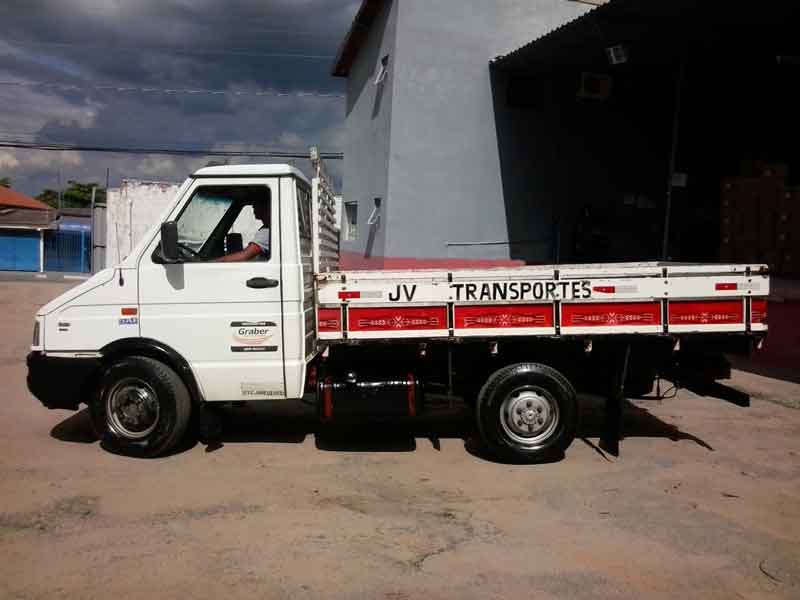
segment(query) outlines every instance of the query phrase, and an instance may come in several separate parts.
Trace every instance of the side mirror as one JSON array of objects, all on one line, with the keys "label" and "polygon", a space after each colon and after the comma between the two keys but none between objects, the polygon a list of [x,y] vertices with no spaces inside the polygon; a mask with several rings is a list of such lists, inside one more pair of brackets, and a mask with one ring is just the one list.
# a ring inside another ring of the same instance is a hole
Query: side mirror
[{"label": "side mirror", "polygon": [[161,224],[161,255],[165,263],[176,263],[180,261],[178,242],[178,230],[176,221],[168,221]]}]

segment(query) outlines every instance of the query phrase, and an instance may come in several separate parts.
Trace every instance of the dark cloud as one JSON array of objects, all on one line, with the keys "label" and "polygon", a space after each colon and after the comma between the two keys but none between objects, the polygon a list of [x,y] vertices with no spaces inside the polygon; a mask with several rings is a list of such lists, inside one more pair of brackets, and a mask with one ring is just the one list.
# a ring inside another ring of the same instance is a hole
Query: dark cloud
[{"label": "dark cloud", "polygon": [[[269,89],[298,92],[343,93],[343,83],[329,75],[333,58],[360,1],[354,0],[18,0],[5,0],[0,29],[0,80],[64,82],[79,89],[0,87],[0,137],[95,145],[177,147],[218,147],[225,144],[247,149],[262,144],[278,149],[302,148],[317,142],[326,150],[339,150],[343,117],[343,100],[326,98],[257,96],[253,92]],[[32,152],[0,149],[0,175],[9,175],[20,190],[36,194],[43,185],[54,185],[55,170],[69,171],[62,179],[92,177],[112,167],[114,180],[126,177],[182,178],[201,160],[95,154],[38,156]],[[98,83],[140,88],[227,90],[250,91],[249,95],[168,94],[93,90]],[[301,55],[307,58],[271,55],[275,54]]]}]

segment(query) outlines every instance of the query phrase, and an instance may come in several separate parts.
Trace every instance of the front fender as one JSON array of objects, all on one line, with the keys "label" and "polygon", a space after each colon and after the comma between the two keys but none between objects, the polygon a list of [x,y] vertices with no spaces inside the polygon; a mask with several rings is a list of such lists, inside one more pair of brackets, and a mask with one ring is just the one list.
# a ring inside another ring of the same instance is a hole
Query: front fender
[{"label": "front fender", "polygon": [[188,361],[172,347],[157,340],[149,338],[136,337],[116,340],[101,349],[103,363],[109,365],[118,359],[127,356],[145,356],[161,362],[167,365],[177,373],[187,387],[194,403],[200,403],[204,401],[204,395],[196,377]]}]

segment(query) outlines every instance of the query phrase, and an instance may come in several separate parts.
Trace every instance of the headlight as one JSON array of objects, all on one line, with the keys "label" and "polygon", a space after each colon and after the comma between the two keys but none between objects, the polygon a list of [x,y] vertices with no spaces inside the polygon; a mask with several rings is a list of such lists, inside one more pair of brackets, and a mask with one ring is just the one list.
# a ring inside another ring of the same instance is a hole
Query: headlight
[{"label": "headlight", "polygon": [[32,346],[37,347],[40,345],[40,324],[38,320],[36,320],[34,326],[33,333]]}]

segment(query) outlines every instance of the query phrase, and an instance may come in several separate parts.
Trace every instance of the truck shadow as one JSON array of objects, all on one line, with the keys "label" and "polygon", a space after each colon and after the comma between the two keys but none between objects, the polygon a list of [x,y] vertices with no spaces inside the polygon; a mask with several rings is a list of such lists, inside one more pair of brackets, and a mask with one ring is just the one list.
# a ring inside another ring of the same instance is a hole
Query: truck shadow
[{"label": "truck shadow", "polygon": [[[320,423],[313,408],[299,403],[290,405],[254,404],[236,408],[225,408],[220,411],[222,427],[218,435],[203,441],[206,452],[224,451],[226,445],[241,444],[303,444],[309,436],[313,436],[316,449],[328,452],[388,452],[392,453],[416,451],[419,444],[429,444],[437,451],[441,450],[441,439],[463,439],[465,450],[474,457],[487,461],[507,463],[487,450],[481,442],[472,415],[465,409],[442,409],[413,421],[349,425]],[[711,452],[713,448],[703,440],[652,414],[640,401],[636,404],[626,401],[623,408],[623,439],[640,437],[668,439],[675,442],[690,441]],[[602,434],[604,421],[603,400],[599,397],[581,396],[581,420],[577,437],[593,449],[605,460],[611,460],[599,447],[595,441]],[[83,409],[55,425],[50,432],[53,438],[69,443],[90,444],[98,441],[92,430],[87,408]],[[186,443],[172,454],[184,453],[196,444],[188,439]],[[558,462],[563,456],[557,456],[547,462]]]}]

